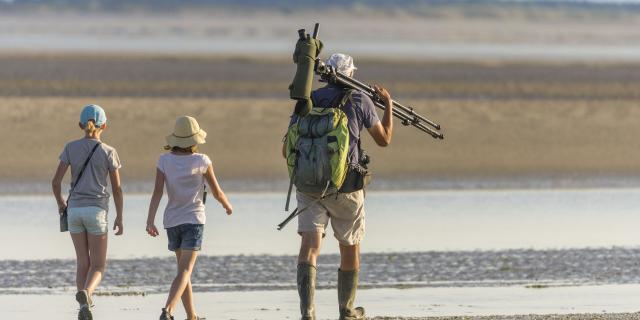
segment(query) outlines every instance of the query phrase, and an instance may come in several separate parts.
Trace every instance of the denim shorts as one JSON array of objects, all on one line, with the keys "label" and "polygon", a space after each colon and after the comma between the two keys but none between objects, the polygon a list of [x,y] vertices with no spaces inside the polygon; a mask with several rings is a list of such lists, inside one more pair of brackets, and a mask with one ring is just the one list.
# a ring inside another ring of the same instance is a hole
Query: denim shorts
[{"label": "denim shorts", "polygon": [[89,206],[85,207],[78,207],[68,208],[67,212],[68,216],[68,228],[70,233],[79,233],[86,232],[95,235],[101,235],[107,233],[108,231],[107,212],[102,208],[93,206]]},{"label": "denim shorts", "polygon": [[204,224],[182,224],[177,226],[168,228],[166,230],[168,238],[168,250],[173,251],[180,249],[199,251],[201,249],[203,234]]}]

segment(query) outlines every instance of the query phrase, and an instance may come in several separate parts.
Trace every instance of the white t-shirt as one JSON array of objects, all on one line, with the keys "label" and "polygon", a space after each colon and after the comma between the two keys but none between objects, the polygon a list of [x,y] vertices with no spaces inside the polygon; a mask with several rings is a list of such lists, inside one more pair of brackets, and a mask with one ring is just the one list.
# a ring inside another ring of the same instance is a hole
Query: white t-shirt
[{"label": "white t-shirt", "polygon": [[207,155],[197,153],[186,155],[176,155],[172,153],[165,153],[158,159],[157,168],[165,175],[165,184],[168,196],[168,202],[164,212],[164,218],[163,220],[164,228],[169,228],[183,224],[205,224],[206,219],[205,214],[205,207],[202,202],[203,194],[203,189],[205,181],[204,175],[208,167],[212,163]]}]

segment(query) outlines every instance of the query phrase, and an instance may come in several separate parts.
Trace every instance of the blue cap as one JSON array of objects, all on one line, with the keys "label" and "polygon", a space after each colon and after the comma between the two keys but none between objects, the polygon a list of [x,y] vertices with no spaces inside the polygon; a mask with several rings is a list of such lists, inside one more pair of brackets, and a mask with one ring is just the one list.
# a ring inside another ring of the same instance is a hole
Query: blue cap
[{"label": "blue cap", "polygon": [[105,112],[99,105],[91,104],[84,107],[81,113],[80,118],[80,123],[85,126],[89,120],[94,120],[95,126],[99,127],[106,123],[107,119]]}]

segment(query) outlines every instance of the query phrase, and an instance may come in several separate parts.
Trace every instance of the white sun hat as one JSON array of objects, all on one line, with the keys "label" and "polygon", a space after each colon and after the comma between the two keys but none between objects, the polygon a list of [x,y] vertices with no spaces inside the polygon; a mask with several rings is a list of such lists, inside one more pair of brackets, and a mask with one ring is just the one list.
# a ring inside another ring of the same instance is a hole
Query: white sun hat
[{"label": "white sun hat", "polygon": [[171,135],[166,136],[166,139],[168,146],[173,147],[187,148],[196,145],[205,143],[207,134],[204,130],[201,129],[195,118],[188,116],[182,116],[177,119],[175,124],[174,131]]},{"label": "white sun hat", "polygon": [[353,63],[353,58],[348,55],[340,53],[334,53],[326,60],[326,64],[330,65],[337,71],[349,75],[350,72],[357,69]]}]

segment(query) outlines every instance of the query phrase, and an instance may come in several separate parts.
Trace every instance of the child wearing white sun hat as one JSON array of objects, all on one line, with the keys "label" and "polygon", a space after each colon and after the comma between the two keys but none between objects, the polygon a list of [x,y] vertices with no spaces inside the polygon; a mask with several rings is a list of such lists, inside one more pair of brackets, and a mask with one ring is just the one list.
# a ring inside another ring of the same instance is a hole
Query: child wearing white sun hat
[{"label": "child wearing white sun hat", "polygon": [[190,279],[198,252],[201,248],[205,221],[205,202],[206,198],[205,181],[209,184],[215,199],[221,203],[228,215],[232,214],[232,207],[218,183],[213,170],[212,163],[208,156],[197,152],[197,146],[205,143],[206,132],[201,129],[195,118],[187,116],[177,118],[173,133],[165,137],[168,145],[164,148],[170,152],[161,155],[157,163],[155,186],[149,209],[146,229],[150,236],[157,237],[159,233],[155,225],[155,217],[165,186],[167,191],[169,199],[164,212],[163,224],[168,236],[168,249],[175,252],[177,260],[178,273],[171,286],[169,296],[160,316],[160,320],[171,319],[178,301],[182,299],[188,319],[200,319],[194,309],[192,288]]}]

